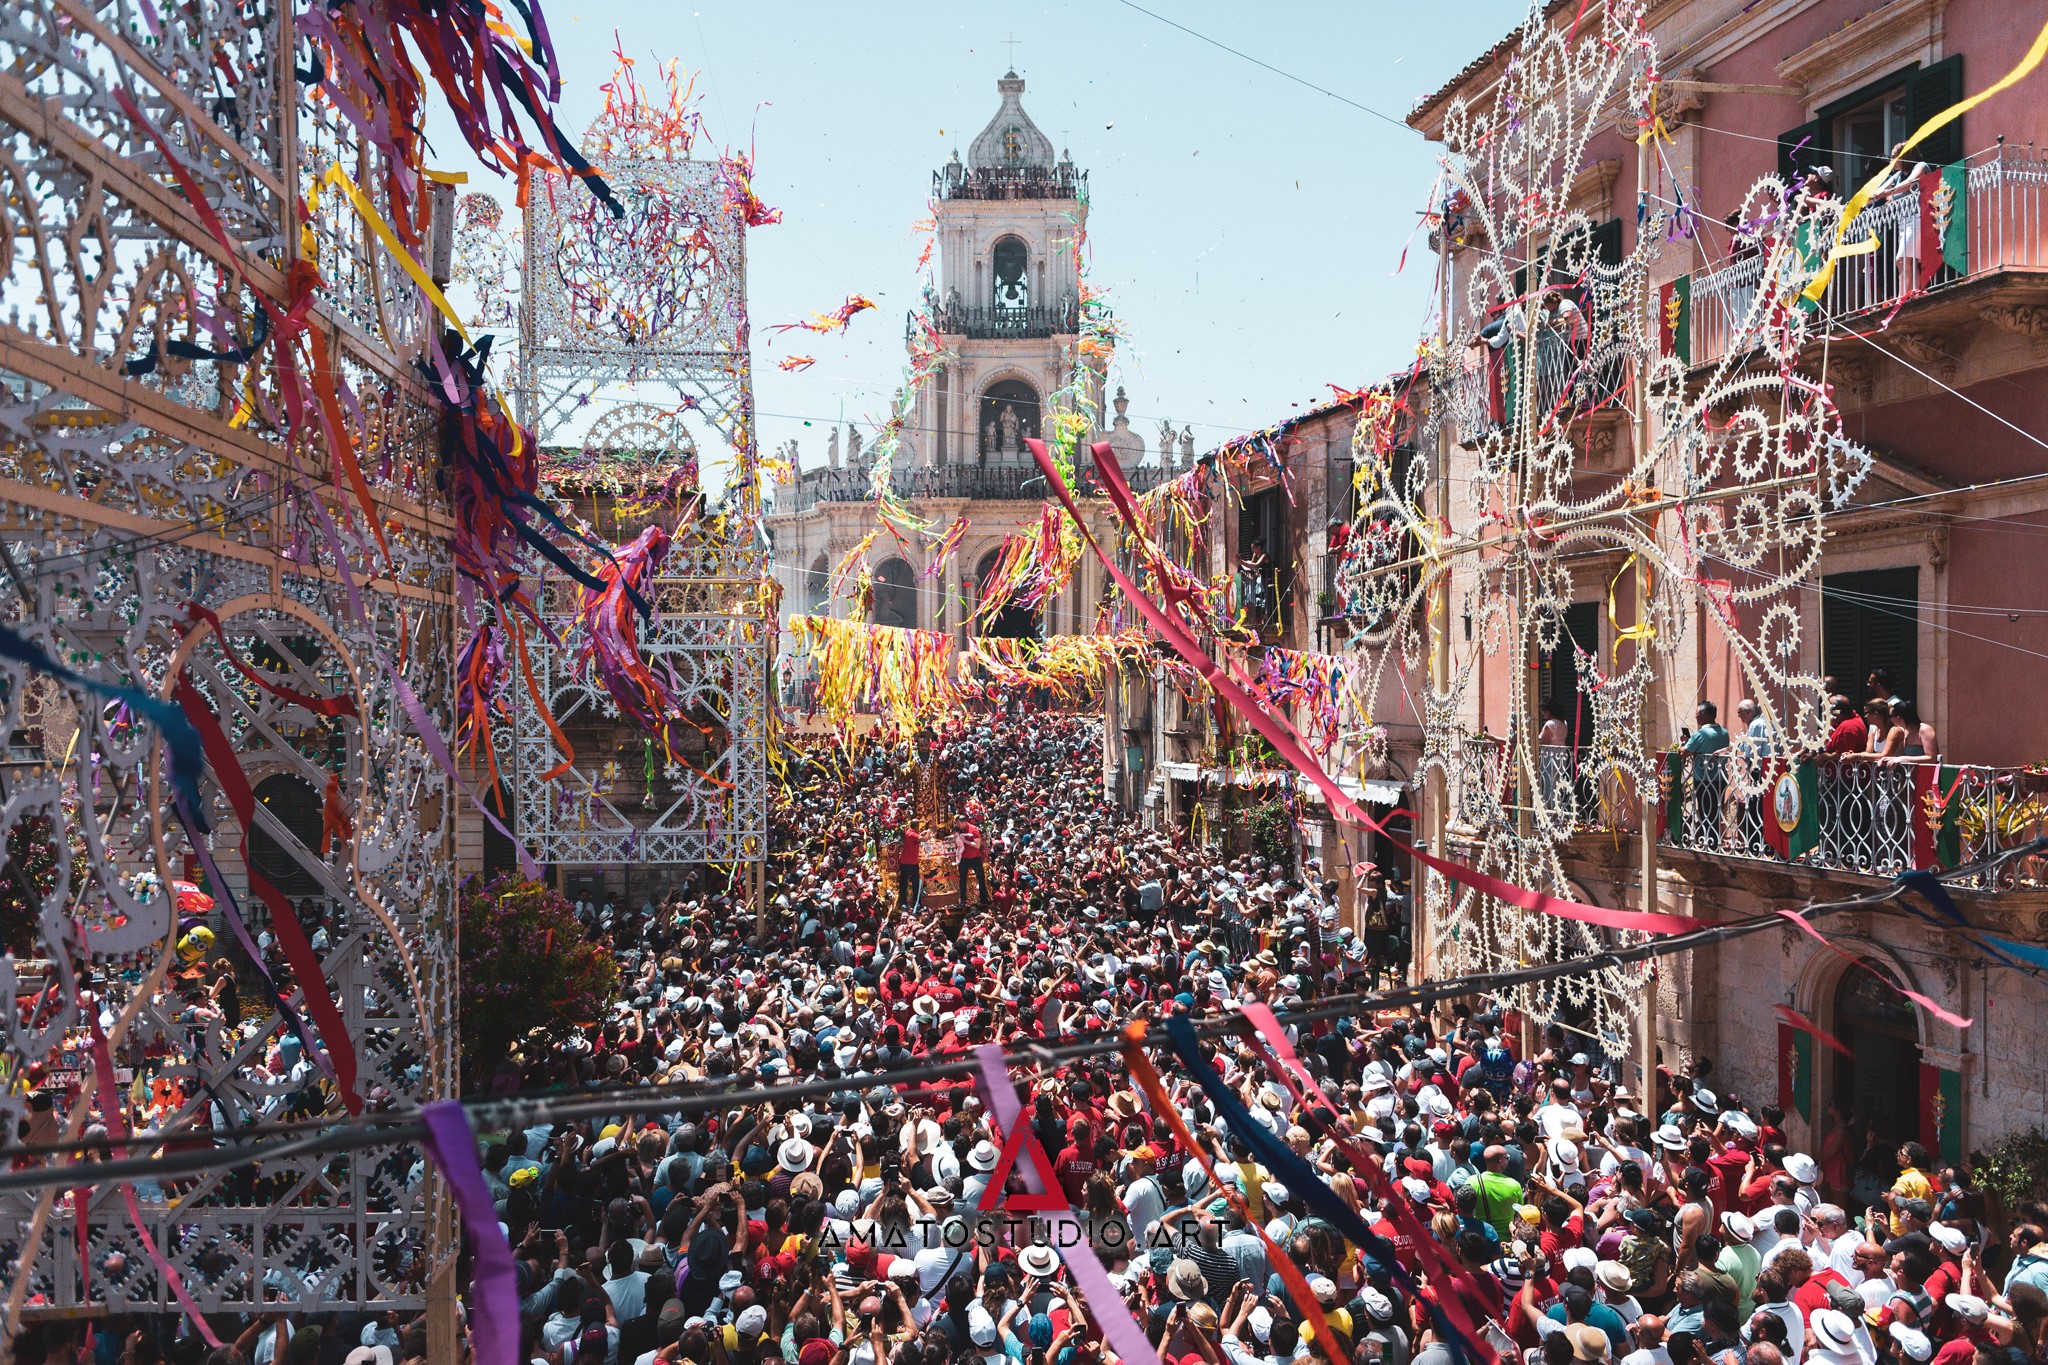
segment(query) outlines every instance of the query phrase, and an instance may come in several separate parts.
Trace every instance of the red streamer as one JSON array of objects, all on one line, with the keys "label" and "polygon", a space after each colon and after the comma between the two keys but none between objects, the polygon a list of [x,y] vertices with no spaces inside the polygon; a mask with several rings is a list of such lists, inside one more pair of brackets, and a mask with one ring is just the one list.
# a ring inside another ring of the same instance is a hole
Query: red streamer
[{"label": "red streamer", "polygon": [[179,676],[173,696],[201,735],[208,761],[241,829],[240,853],[250,888],[272,913],[272,928],[290,966],[331,1061],[342,1098],[351,1114],[360,1113],[364,1101],[357,1091],[357,1059],[352,1039],[317,958],[289,899],[259,871],[249,852],[256,800],[233,747],[213,710],[185,676]]},{"label": "red streamer", "polygon": [[[1094,538],[1042,440],[1026,438],[1026,444],[1088,545],[1115,582],[1164,640],[1196,670],[1219,698],[1225,700],[1269,741],[1282,758],[1317,786],[1335,816],[1358,827],[1372,829],[1422,864],[1485,895],[1529,911],[1619,929],[1660,935],[1680,933],[1706,927],[1706,921],[1667,914],[1612,910],[1560,898],[1518,886],[1413,847],[1380,824],[1355,803],[1305,750],[1285,723],[1269,714],[1170,616],[1141,592]],[[1107,442],[1091,446],[1097,468],[1108,488],[1122,473]]]}]

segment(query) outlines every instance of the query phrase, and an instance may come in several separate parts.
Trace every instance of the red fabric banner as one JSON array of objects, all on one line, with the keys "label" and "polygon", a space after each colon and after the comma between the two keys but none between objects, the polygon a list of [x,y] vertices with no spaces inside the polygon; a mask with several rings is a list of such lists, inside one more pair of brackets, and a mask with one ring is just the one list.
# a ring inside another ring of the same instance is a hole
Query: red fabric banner
[{"label": "red fabric banner", "polygon": [[[1681,916],[1605,909],[1516,886],[1476,870],[1415,848],[1379,824],[1345,793],[1305,749],[1286,722],[1271,715],[1165,611],[1138,588],[1094,538],[1042,440],[1027,438],[1025,442],[1082,536],[1112,578],[1154,630],[1200,674],[1218,698],[1226,702],[1267,739],[1282,758],[1316,785],[1336,818],[1375,831],[1425,865],[1486,895],[1529,911],[1624,930],[1654,934],[1675,934],[1706,927],[1706,921]],[[1096,467],[1106,481],[1122,477],[1108,443],[1092,445]]]},{"label": "red fabric banner", "polygon": [[202,737],[208,761],[241,829],[240,853],[250,888],[272,913],[272,927],[330,1059],[341,1096],[351,1115],[360,1112],[364,1104],[357,1087],[357,1060],[351,1036],[308,939],[289,899],[258,870],[248,851],[254,820],[255,797],[232,745],[209,705],[186,677],[180,675],[173,695]]}]

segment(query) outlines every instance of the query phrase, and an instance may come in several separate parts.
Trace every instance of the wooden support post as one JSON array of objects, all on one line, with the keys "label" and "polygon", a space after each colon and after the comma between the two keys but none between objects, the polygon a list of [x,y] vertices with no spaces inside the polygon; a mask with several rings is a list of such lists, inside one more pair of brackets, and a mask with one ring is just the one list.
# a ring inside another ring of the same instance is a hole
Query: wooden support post
[{"label": "wooden support post", "polygon": [[[1653,775],[1644,787],[1638,802],[1640,831],[1638,908],[1647,914],[1658,911],[1658,874],[1657,833],[1659,804],[1657,781]],[[1638,1065],[1642,1092],[1639,1098],[1643,1113],[1656,1114],[1658,1102],[1655,1078],[1657,1051],[1657,963],[1648,965],[1641,1010]],[[1650,448],[1651,433],[1646,381],[1651,356],[1638,358],[1633,460],[1639,465]],[[1640,630],[1650,616],[1649,556],[1638,556],[1634,572],[1634,625]],[[1654,671],[1651,685],[1646,687],[1639,719],[1643,752],[1654,768],[1655,716]],[[1639,194],[1650,172],[1650,140],[1646,137],[1638,142],[1637,179]],[[1639,662],[1655,669],[1649,637],[1640,633],[1633,642]],[[1647,523],[1649,534],[1654,535],[1654,521]]]}]

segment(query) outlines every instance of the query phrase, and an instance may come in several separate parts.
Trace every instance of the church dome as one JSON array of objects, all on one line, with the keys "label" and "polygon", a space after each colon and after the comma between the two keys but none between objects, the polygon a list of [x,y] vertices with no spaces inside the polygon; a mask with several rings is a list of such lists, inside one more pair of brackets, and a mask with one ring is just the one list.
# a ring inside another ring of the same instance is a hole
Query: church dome
[{"label": "church dome", "polygon": [[970,146],[966,165],[973,170],[998,169],[1053,168],[1057,160],[1053,144],[1022,108],[1021,98],[1026,82],[1012,70],[998,80],[997,87],[1003,99],[995,115]]}]

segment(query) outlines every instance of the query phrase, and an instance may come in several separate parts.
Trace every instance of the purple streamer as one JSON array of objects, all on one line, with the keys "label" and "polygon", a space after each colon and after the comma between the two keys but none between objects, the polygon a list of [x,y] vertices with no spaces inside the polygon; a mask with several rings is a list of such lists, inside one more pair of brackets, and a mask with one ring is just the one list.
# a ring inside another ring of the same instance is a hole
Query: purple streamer
[{"label": "purple streamer", "polygon": [[[1047,1215],[1051,1222],[1072,1227],[1074,1235],[1059,1234],[1053,1239],[1070,1277],[1088,1306],[1106,1344],[1128,1365],[1139,1365],[1160,1358],[1133,1317],[1071,1213]],[[1022,1110],[1001,1046],[984,1044],[975,1049],[989,1111],[1007,1135],[1022,1118]],[[1018,1160],[1016,1168],[1029,1188],[1041,1183],[1034,1161]]]},{"label": "purple streamer", "polygon": [[445,1100],[423,1106],[419,1112],[427,1128],[426,1145],[454,1197],[462,1219],[465,1240],[473,1258],[469,1317],[474,1365],[519,1365],[519,1302],[515,1263],[479,1164],[475,1135],[465,1111],[459,1101]]}]

